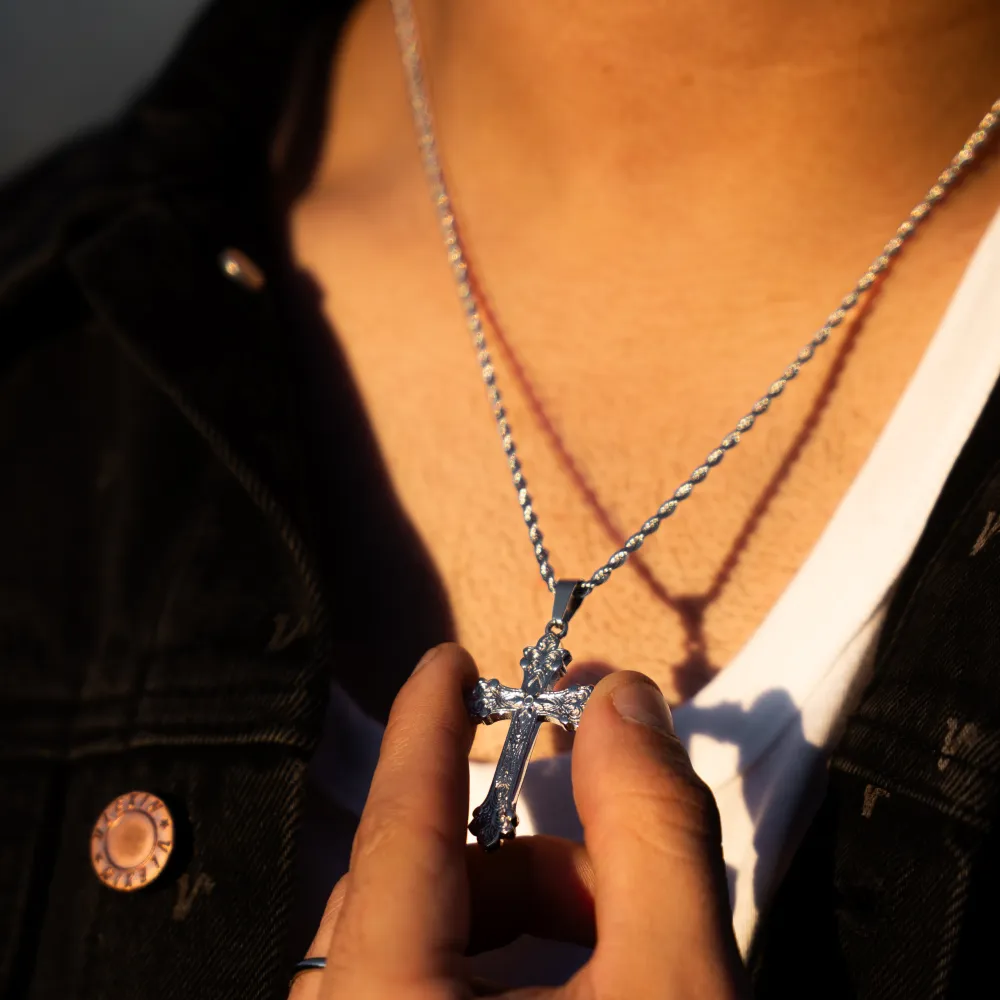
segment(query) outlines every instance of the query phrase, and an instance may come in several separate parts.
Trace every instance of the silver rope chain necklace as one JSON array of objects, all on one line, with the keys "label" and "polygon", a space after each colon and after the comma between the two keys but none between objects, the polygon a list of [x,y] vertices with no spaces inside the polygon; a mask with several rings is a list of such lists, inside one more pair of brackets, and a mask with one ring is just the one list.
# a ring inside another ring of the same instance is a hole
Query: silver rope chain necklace
[{"label": "silver rope chain necklace", "polygon": [[497,680],[479,680],[468,698],[468,710],[475,721],[487,724],[509,718],[510,726],[487,797],[474,811],[470,829],[482,847],[492,850],[516,834],[516,803],[534,742],[543,721],[552,722],[569,731],[576,730],[593,686],[579,686],[553,691],[572,659],[562,644],[571,619],[585,598],[628,560],[724,458],[784,390],[886,269],[895,255],[969,167],[1000,124],[1000,100],[996,101],[960,150],[852,288],[809,341],[735,427],[676,490],[607,561],[584,580],[558,580],[545,547],[498,385],[452,204],[439,157],[411,0],[391,0],[423,164],[458,294],[477,355],[477,360],[541,577],[554,596],[553,614],[536,644],[524,648],[520,663],[524,679],[520,689],[507,688]]}]

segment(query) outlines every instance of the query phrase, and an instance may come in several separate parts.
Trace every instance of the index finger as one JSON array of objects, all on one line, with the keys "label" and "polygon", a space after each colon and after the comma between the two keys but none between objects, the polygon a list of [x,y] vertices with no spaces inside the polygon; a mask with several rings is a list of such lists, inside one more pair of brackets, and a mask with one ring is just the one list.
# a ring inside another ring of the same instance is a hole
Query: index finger
[{"label": "index finger", "polygon": [[463,694],[478,676],[470,656],[455,644],[446,644],[431,651],[404,686],[393,705],[368,798],[355,838],[350,865],[351,879],[328,960],[330,967],[374,969],[385,982],[399,983],[453,974],[453,959],[464,951],[469,927],[467,880],[464,851],[468,798],[468,755],[474,731],[464,703]]}]

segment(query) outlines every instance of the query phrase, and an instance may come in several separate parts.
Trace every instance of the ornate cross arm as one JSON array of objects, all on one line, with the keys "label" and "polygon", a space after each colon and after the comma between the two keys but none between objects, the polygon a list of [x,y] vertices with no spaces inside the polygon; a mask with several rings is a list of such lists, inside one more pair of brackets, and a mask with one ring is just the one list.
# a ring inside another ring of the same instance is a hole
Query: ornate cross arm
[{"label": "ornate cross arm", "polygon": [[506,687],[495,679],[490,680],[480,679],[467,699],[467,710],[475,722],[488,725],[498,721],[510,719],[522,709],[531,709],[541,720],[553,723],[568,731],[575,731],[579,724],[583,710],[593,690],[593,685],[574,686],[560,691],[544,691],[534,696],[525,694],[524,690]]},{"label": "ornate cross arm", "polygon": [[504,686],[497,679],[487,680],[480,678],[469,695],[466,703],[468,712],[475,722],[488,725],[498,721],[511,718],[523,705],[524,695],[521,690]]},{"label": "ornate cross arm", "polygon": [[545,721],[556,724],[566,731],[573,732],[578,728],[583,711],[594,689],[594,685],[581,685],[554,692],[543,692],[535,698],[536,713]]},{"label": "ornate cross arm", "polygon": [[593,689],[592,685],[571,687],[561,691],[543,691],[534,696],[526,695],[523,690],[506,687],[495,679],[489,680],[479,679],[467,700],[467,708],[471,717],[477,722],[488,725],[501,720],[510,719],[522,708],[532,706],[542,720],[553,723],[568,731],[574,731],[578,727],[582,712]]}]

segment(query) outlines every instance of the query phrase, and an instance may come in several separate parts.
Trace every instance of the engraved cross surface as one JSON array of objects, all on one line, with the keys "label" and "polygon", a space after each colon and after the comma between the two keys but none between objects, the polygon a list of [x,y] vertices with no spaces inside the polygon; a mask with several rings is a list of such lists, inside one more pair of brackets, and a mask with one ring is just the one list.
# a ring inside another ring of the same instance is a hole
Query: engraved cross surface
[{"label": "engraved cross surface", "polygon": [[490,789],[483,803],[476,808],[469,828],[481,846],[488,850],[499,847],[503,839],[514,838],[517,822],[516,803],[536,737],[543,721],[553,722],[569,732],[577,729],[584,708],[593,690],[593,685],[577,686],[554,692],[551,688],[563,675],[572,658],[568,650],[562,649],[560,636],[547,631],[534,646],[525,647],[520,663],[524,676],[521,689],[508,688],[496,680],[479,680],[468,698],[468,709],[474,720],[487,724],[510,718],[510,726]]}]

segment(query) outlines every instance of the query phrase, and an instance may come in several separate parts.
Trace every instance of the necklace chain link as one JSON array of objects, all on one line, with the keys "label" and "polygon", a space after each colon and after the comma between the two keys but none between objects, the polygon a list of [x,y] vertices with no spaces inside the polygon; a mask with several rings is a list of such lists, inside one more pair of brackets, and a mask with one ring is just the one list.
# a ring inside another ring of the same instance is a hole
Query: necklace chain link
[{"label": "necklace chain link", "polygon": [[[398,42],[402,53],[420,151],[457,291],[476,352],[481,373],[539,571],[549,590],[555,592],[556,577],[542,534],[497,381],[481,315],[440,160],[411,0],[392,0]],[[579,583],[582,597],[607,581],[677,509],[766,412],[789,383],[844,320],[947,193],[966,172],[1000,124],[1000,103],[998,99],[957,153],[836,308],[783,372],[706,458],[674,492],[589,578]]]}]

